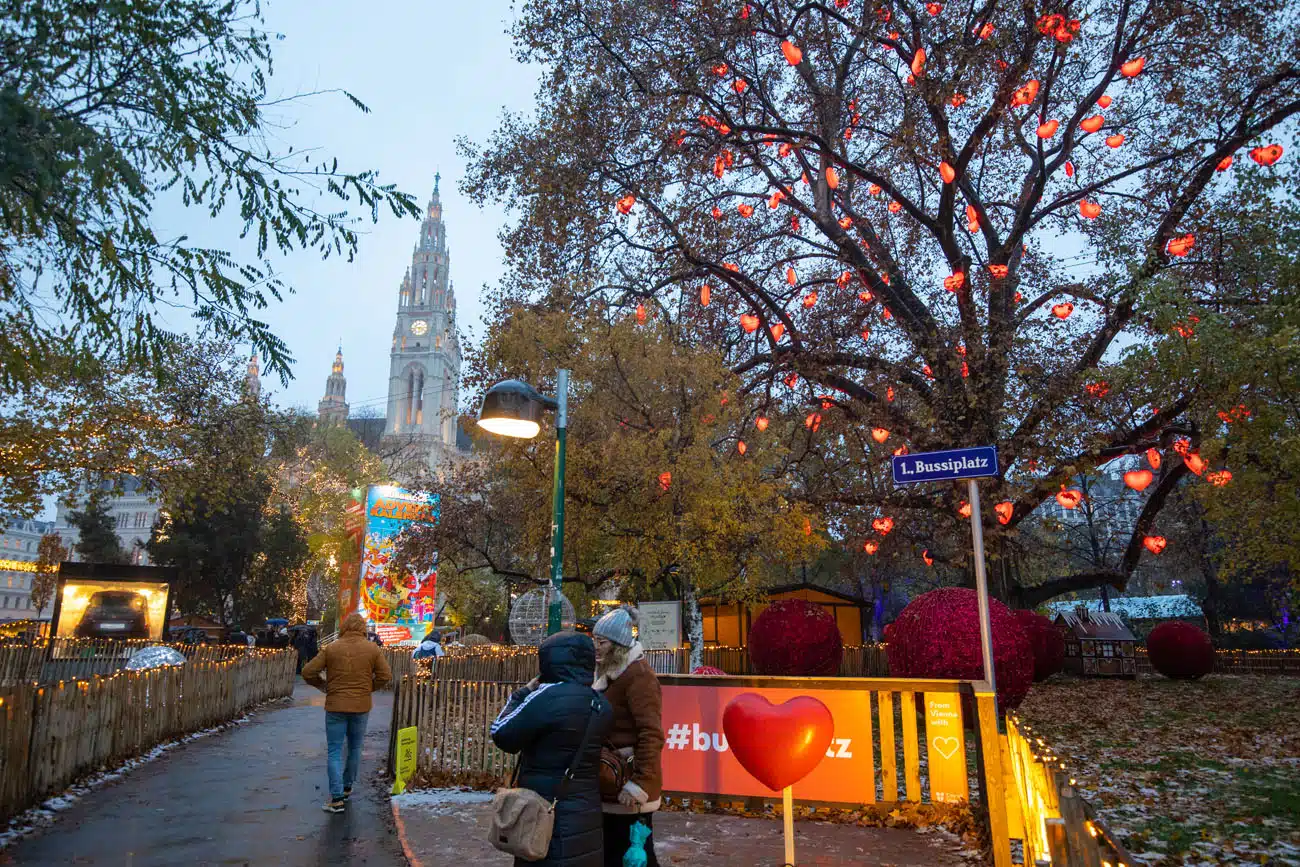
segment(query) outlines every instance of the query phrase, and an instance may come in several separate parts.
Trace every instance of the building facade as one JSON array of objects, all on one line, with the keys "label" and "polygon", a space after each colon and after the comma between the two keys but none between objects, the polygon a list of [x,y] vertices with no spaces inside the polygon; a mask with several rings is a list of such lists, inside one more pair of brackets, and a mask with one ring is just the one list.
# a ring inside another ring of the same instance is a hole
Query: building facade
[{"label": "building facade", "polygon": [[43,613],[33,608],[31,600],[32,580],[35,576],[37,555],[40,539],[54,527],[52,523],[30,519],[1,519],[3,523],[3,534],[0,538],[0,621],[20,620],[36,618],[42,615],[49,617],[53,603],[48,603]]},{"label": "building facade", "polygon": [[321,424],[334,425],[346,424],[349,413],[349,406],[346,400],[346,379],[344,375],[344,365],[341,346],[340,346],[327,381],[325,394],[318,404],[318,416]]},{"label": "building facade", "polygon": [[[120,492],[114,494],[112,483],[103,482],[106,506],[114,521],[117,536],[131,563],[137,565],[151,565],[145,548],[161,508],[157,493],[133,478],[122,480]],[[80,488],[74,497],[58,503],[53,531],[59,535],[70,552],[70,561],[76,562],[81,560],[74,548],[79,538],[79,530],[68,522],[68,514],[79,509],[86,499],[88,492]]]}]

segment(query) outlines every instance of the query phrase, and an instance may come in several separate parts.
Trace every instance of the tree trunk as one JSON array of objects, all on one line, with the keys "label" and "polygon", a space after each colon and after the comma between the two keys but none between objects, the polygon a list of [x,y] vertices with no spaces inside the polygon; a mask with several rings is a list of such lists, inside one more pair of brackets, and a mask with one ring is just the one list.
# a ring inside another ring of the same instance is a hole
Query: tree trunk
[{"label": "tree trunk", "polygon": [[693,671],[703,665],[703,649],[704,645],[703,630],[703,621],[692,580],[683,577],[682,582],[682,600],[684,604],[687,630],[687,636],[690,646],[690,658],[689,669]]}]

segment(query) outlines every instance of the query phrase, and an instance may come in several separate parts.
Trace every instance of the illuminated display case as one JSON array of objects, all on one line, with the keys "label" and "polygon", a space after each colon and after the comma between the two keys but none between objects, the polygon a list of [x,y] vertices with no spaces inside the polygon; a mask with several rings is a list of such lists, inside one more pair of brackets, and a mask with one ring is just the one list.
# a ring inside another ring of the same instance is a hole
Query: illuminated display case
[{"label": "illuminated display case", "polygon": [[54,599],[51,634],[55,639],[109,639],[159,642],[165,640],[171,590],[177,572],[174,568],[111,564],[62,563]]}]

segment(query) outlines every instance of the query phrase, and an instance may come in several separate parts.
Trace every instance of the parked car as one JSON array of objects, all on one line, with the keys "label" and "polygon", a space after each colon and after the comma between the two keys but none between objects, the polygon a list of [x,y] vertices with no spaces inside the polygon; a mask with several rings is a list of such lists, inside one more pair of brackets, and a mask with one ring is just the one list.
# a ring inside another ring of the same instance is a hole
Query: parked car
[{"label": "parked car", "polygon": [[94,592],[74,632],[77,638],[99,638],[148,639],[149,633],[146,599],[140,594],[132,591],[118,590],[107,590]]}]

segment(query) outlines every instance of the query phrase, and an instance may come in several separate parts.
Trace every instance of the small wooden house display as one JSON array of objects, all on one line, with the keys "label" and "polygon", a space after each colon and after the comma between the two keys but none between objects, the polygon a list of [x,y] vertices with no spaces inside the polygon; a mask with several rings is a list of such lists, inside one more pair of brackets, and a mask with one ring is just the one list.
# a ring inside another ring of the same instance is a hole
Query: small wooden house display
[{"label": "small wooden house display", "polygon": [[1081,676],[1135,678],[1137,673],[1135,656],[1136,638],[1117,613],[1087,610],[1081,607],[1074,611],[1059,614],[1054,623],[1062,630],[1065,643],[1065,670]]}]

